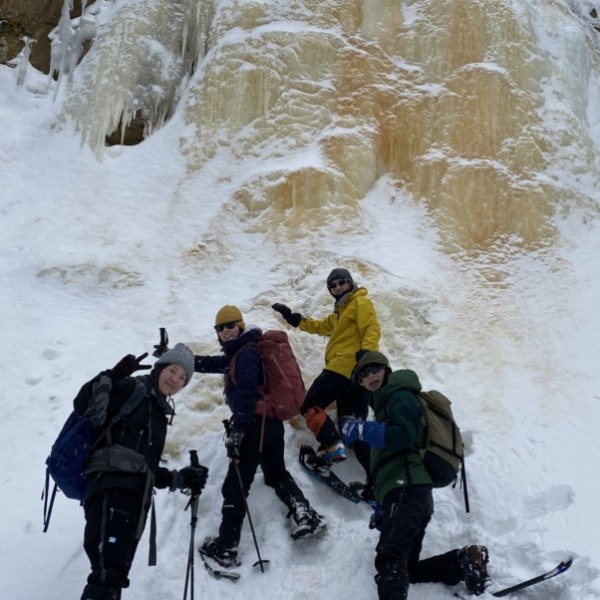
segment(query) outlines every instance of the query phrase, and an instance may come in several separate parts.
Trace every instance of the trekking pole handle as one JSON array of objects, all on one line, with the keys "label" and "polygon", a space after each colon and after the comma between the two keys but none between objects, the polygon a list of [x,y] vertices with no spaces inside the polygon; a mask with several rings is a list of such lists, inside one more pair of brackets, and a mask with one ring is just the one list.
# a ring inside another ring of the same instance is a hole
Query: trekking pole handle
[{"label": "trekking pole handle", "polygon": [[198,457],[197,452],[196,450],[191,450],[189,451],[190,457],[190,465],[193,467],[200,467],[200,465]]}]

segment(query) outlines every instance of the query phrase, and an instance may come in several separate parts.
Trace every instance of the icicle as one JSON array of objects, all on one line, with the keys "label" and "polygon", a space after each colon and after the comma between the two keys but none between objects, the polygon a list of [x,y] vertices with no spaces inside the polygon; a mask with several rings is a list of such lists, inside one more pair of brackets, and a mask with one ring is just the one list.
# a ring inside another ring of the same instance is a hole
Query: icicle
[{"label": "icicle", "polygon": [[89,17],[86,13],[87,0],[82,0],[82,17],[71,20],[70,13],[73,7],[72,0],[64,0],[60,19],[58,25],[49,35],[51,42],[51,62],[49,75],[51,79],[57,74],[57,83],[55,91],[55,99],[61,84],[64,75],[68,75],[68,81],[72,80],[73,73],[83,53],[84,43],[94,38],[96,34],[95,15],[91,11]]},{"label": "icicle", "polygon": [[25,80],[29,63],[29,59],[31,51],[31,44],[37,40],[35,40],[26,36],[20,39],[24,42],[24,46],[17,58],[17,86],[22,86]]},{"label": "icicle", "polygon": [[[163,124],[170,117],[197,62],[201,44],[205,47],[207,36],[201,29],[209,30],[212,3],[193,0],[132,0],[112,5],[106,15],[86,15],[91,25],[84,25],[82,16],[79,33],[63,24],[64,39],[68,39],[68,48],[57,54],[56,62],[64,72],[69,72],[68,93],[62,118],[72,117],[85,142],[89,144],[100,158],[103,152],[106,137],[120,130],[122,142],[126,127],[139,115],[144,122],[144,135],[148,135]],[[81,41],[89,38],[93,25],[94,45],[77,67],[78,51]],[[63,34],[59,34],[60,43],[64,45]]]}]

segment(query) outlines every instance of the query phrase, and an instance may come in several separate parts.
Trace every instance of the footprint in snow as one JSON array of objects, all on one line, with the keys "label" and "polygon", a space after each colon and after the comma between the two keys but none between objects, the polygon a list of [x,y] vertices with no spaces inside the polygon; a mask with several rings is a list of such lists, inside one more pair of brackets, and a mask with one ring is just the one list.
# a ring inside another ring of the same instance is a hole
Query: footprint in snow
[{"label": "footprint in snow", "polygon": [[569,486],[560,484],[552,487],[545,491],[530,497],[524,501],[526,513],[527,517],[532,518],[538,517],[551,512],[565,509],[573,503],[574,499],[574,492]]}]

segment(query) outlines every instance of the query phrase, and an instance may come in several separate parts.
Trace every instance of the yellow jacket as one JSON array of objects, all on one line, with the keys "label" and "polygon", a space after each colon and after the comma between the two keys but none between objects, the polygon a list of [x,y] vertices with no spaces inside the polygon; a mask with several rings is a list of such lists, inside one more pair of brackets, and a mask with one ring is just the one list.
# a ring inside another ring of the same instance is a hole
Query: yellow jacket
[{"label": "yellow jacket", "polygon": [[349,378],[356,363],[355,353],[360,349],[369,350],[378,350],[381,333],[380,327],[372,301],[366,297],[368,292],[367,288],[359,287],[348,294],[342,304],[336,303],[333,313],[323,319],[302,318],[299,324],[299,329],[309,333],[330,336],[325,353],[325,368]]}]

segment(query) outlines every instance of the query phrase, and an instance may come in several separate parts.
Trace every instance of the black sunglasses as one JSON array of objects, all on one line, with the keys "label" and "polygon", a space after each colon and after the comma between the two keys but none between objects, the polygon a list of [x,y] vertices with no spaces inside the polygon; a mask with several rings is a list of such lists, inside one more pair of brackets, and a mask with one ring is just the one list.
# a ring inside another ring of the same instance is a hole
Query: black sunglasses
[{"label": "black sunglasses", "polygon": [[225,329],[232,329],[236,327],[238,325],[238,321],[234,321],[226,323],[215,325],[215,329],[217,333],[221,332]]},{"label": "black sunglasses", "polygon": [[347,283],[348,283],[348,279],[340,279],[342,280],[337,280],[333,281],[328,285],[328,289],[333,289],[337,287],[341,287]]},{"label": "black sunglasses", "polygon": [[361,380],[369,376],[377,373],[381,370],[384,369],[384,365],[374,365],[366,367],[359,372],[359,377]]}]

